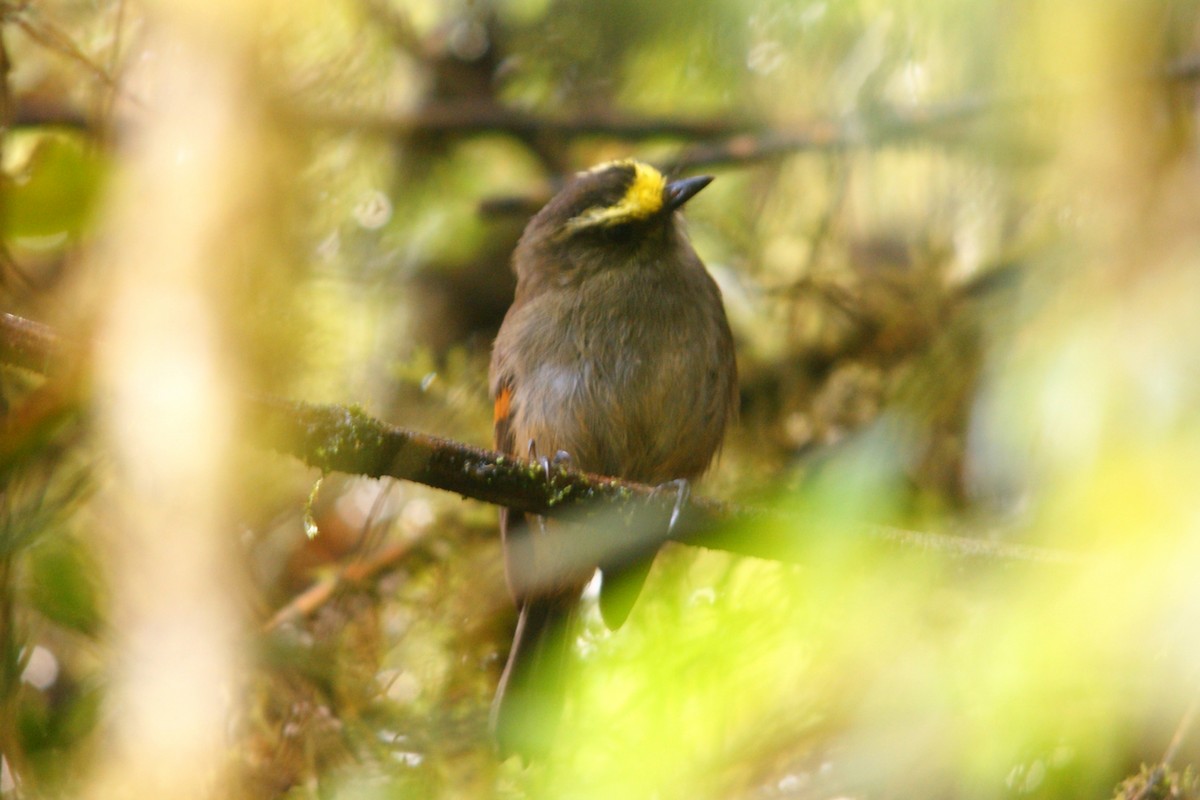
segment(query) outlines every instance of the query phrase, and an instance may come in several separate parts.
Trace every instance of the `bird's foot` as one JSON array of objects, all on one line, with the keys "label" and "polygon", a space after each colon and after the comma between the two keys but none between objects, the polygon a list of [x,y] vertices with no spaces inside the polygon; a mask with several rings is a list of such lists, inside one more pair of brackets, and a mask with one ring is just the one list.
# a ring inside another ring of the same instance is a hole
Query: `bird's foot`
[{"label": "bird's foot", "polygon": [[539,455],[535,439],[530,439],[528,443],[528,460],[537,463],[542,469],[548,482],[551,478],[552,468],[570,469],[572,465],[572,457],[566,450],[557,450],[551,458]]}]

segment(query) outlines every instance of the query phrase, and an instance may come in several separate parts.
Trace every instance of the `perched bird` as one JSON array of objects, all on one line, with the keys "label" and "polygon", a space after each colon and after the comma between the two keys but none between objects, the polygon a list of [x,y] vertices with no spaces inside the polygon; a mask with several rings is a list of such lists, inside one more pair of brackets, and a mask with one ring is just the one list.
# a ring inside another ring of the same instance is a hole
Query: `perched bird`
[{"label": "perched bird", "polygon": [[[695,478],[705,471],[719,449],[727,422],[735,415],[737,395],[734,348],[719,289],[687,239],[679,208],[712,180],[704,176],[670,182],[655,168],[632,159],[606,163],[577,175],[530,220],[512,256],[518,288],[494,344],[490,372],[497,449],[513,454],[565,452],[577,469],[656,485]],[[549,748],[562,705],[571,626],[583,590],[595,568],[557,577],[553,585],[521,586],[513,541],[516,526],[529,525],[534,560],[539,546],[537,522],[502,510],[501,525],[509,584],[520,613],[514,639],[492,708],[492,729],[502,754],[536,755]],[[602,571],[600,610],[610,629],[623,623],[641,587],[654,555],[652,551]]]}]

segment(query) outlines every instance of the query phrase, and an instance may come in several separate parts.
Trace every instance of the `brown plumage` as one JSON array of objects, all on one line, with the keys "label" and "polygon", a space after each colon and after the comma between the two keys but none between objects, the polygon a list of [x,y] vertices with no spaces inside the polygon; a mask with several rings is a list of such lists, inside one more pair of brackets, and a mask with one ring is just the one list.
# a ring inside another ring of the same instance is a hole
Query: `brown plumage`
[{"label": "brown plumage", "polygon": [[[717,287],[688,241],[677,209],[711,180],[703,177],[669,183],[653,168],[632,160],[606,164],[574,177],[529,223],[512,257],[518,280],[515,298],[496,339],[491,364],[491,390],[496,403],[495,441],[501,451],[524,456],[532,442],[542,456],[566,451],[577,469],[653,484],[699,477],[718,451],[726,424],[736,411],[736,370],[732,338]],[[549,747],[561,708],[574,612],[592,570],[559,577],[555,584],[527,591],[513,585],[514,564],[505,562],[520,613],[516,634],[493,707],[492,727],[502,752],[536,753]],[[602,574],[601,609],[607,625],[614,628],[624,622],[654,557],[651,552]],[[508,543],[514,526],[531,522],[506,512],[501,515],[501,534]]]}]

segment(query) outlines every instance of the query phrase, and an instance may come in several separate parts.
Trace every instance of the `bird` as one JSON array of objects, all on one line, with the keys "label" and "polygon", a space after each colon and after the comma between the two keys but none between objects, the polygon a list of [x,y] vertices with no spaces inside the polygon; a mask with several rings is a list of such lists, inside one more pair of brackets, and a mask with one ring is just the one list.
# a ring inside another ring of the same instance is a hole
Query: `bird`
[{"label": "bird", "polygon": [[[669,181],[657,168],[636,159],[608,161],[573,176],[529,221],[513,253],[512,265],[517,277],[515,296],[494,341],[489,373],[496,449],[507,454],[556,453],[581,470],[653,485],[687,486],[707,470],[720,449],[727,424],[736,416],[738,392],[734,341],[718,286],[689,241],[680,208],[711,182],[710,175]],[[538,558],[542,520],[501,509],[500,526],[509,588],[519,612],[516,631],[491,709],[490,728],[501,754],[537,758],[551,751],[565,699],[565,677],[582,591],[595,574],[595,567],[559,575],[547,585],[522,586],[520,558]],[[654,551],[601,569],[600,611],[611,630],[624,623],[648,574]],[[531,547],[514,547],[519,527],[526,526]]]}]

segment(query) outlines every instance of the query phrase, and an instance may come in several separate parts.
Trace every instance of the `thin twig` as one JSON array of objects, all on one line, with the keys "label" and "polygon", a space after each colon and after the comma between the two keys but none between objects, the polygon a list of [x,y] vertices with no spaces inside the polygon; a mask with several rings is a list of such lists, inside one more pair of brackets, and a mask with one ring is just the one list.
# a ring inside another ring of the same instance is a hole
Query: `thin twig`
[{"label": "thin twig", "polygon": [[82,67],[99,81],[109,87],[116,87],[116,82],[112,77],[77,47],[70,37],[53,24],[43,19],[38,19],[28,12],[29,4],[22,4],[21,7],[8,14],[7,19],[22,30],[25,34],[48,49],[58,53]]},{"label": "thin twig", "polygon": [[102,99],[99,117],[103,122],[105,132],[113,130],[112,114],[118,95],[118,83],[115,79],[119,68],[126,13],[126,0],[117,0],[117,12],[113,25],[113,32],[112,43],[107,66],[107,74],[114,77],[114,81],[109,85]]},{"label": "thin twig", "polygon": [[420,539],[411,539],[391,543],[368,555],[358,556],[335,572],[322,578],[277,611],[263,626],[263,632],[269,632],[286,623],[310,616],[343,589],[350,585],[362,583],[391,568],[408,555]]},{"label": "thin twig", "polygon": [[1165,752],[1161,763],[1169,767],[1171,763],[1175,759],[1182,744],[1195,722],[1200,705],[1200,696],[1193,696],[1179,723]]}]

